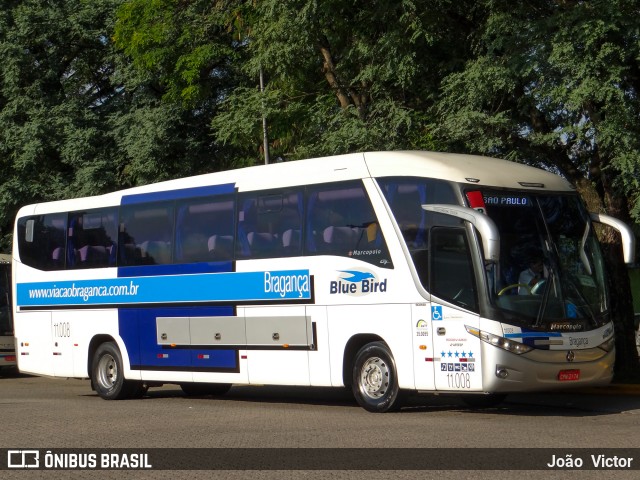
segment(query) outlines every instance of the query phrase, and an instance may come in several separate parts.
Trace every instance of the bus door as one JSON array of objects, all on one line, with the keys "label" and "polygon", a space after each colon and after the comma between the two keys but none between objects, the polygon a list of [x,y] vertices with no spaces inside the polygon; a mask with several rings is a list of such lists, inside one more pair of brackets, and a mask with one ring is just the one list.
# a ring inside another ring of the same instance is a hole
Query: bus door
[{"label": "bus door", "polygon": [[430,243],[429,289],[432,296],[429,315],[433,341],[435,389],[445,391],[482,391],[482,378],[480,348],[480,340],[467,331],[467,327],[479,328],[478,297],[475,276],[466,228],[436,227],[431,230]]}]

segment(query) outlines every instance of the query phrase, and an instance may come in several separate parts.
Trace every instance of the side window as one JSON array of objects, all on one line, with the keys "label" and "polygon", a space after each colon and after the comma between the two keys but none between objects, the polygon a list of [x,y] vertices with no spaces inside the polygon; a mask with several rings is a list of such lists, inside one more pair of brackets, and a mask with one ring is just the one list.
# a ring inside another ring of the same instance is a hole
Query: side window
[{"label": "side window", "polygon": [[262,258],[295,256],[301,254],[303,195],[301,191],[272,191],[250,192],[239,195],[238,212],[238,230],[236,248],[237,258]]},{"label": "side window", "polygon": [[67,268],[91,268],[115,266],[117,257],[117,225],[118,213],[117,208],[104,209],[70,213],[69,218],[69,226],[67,232]]},{"label": "side window", "polygon": [[415,177],[388,177],[377,179],[380,186],[403,236],[405,242],[410,252],[416,271],[423,286],[428,290],[429,272],[428,253],[428,231],[435,225],[455,226],[459,224],[459,220],[425,211],[422,207],[423,204],[433,203],[446,204],[460,204],[450,183],[441,180]]},{"label": "side window", "polygon": [[65,242],[67,226],[67,213],[56,213],[22,218],[18,220],[18,245],[20,258],[22,262],[34,268],[42,270],[59,270],[65,268]]},{"label": "side window", "polygon": [[[428,203],[449,204],[460,204],[450,183],[437,179],[417,178],[391,178],[378,178],[378,182],[399,226],[409,250],[418,250],[427,248],[427,231],[433,224],[434,214],[424,210],[421,206]],[[447,218],[439,217],[440,223]]]},{"label": "side window", "polygon": [[119,257],[121,265],[144,265],[167,264],[172,262],[172,252],[174,217],[174,202],[167,203],[129,205],[121,207],[121,213],[119,235]]},{"label": "side window", "polygon": [[335,255],[349,257],[387,268],[392,268],[389,253],[377,219],[362,182],[346,182],[340,184],[318,185],[309,188],[305,232],[306,236],[305,247],[305,255]]},{"label": "side window", "polygon": [[180,263],[185,263],[233,260],[234,228],[235,202],[233,196],[222,195],[224,196],[206,197],[182,201],[177,204],[175,262]]},{"label": "side window", "polygon": [[431,245],[429,285],[432,294],[442,299],[472,311],[478,312],[478,305],[474,272],[470,251],[465,230],[460,228],[435,227],[431,232]]}]

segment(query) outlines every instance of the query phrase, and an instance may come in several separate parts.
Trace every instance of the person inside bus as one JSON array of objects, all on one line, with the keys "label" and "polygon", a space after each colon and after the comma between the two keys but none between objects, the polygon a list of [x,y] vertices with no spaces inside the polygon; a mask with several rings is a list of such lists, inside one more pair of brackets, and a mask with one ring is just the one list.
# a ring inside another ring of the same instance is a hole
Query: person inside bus
[{"label": "person inside bus", "polygon": [[530,258],[527,269],[523,270],[519,275],[518,282],[521,285],[518,289],[518,295],[528,295],[532,293],[534,288],[537,284],[545,279],[545,269],[541,255],[535,255]]}]

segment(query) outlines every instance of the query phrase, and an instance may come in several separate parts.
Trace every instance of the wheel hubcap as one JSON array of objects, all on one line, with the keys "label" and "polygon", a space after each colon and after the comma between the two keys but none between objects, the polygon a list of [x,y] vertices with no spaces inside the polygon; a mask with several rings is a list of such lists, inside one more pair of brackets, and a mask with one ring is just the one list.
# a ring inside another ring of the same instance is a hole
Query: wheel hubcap
[{"label": "wheel hubcap", "polygon": [[98,379],[97,379],[101,386],[107,389],[111,388],[116,382],[118,378],[118,371],[117,364],[113,356],[108,354],[104,354],[101,358],[99,362],[98,369]]},{"label": "wheel hubcap", "polygon": [[387,391],[389,384],[389,367],[380,357],[374,357],[367,360],[364,364],[361,370],[360,381],[361,389],[369,398],[377,399],[383,396]]}]

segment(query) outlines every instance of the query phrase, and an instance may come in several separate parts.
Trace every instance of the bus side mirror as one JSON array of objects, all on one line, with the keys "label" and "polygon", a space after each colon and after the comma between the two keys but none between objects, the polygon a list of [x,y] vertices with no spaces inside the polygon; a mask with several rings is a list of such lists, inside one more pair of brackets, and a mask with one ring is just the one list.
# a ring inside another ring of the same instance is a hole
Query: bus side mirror
[{"label": "bus side mirror", "polygon": [[610,226],[619,232],[622,240],[623,254],[624,262],[629,265],[635,263],[635,237],[630,227],[629,227],[623,222],[613,217],[604,214],[591,212],[590,215],[592,221]]},{"label": "bus side mirror", "polygon": [[469,222],[476,228],[480,235],[486,261],[496,263],[500,260],[500,237],[498,229],[494,221],[486,215],[471,208],[456,205],[436,204],[426,204],[421,206],[425,210],[455,217]]}]

